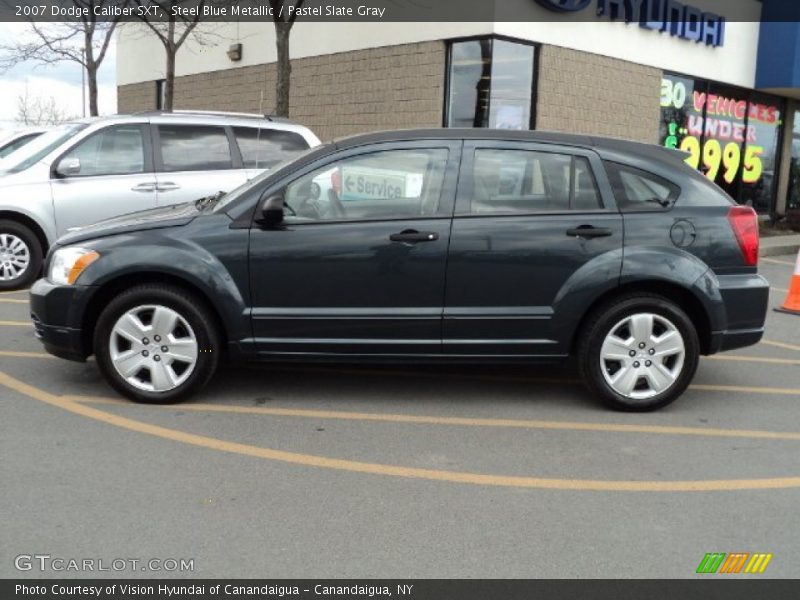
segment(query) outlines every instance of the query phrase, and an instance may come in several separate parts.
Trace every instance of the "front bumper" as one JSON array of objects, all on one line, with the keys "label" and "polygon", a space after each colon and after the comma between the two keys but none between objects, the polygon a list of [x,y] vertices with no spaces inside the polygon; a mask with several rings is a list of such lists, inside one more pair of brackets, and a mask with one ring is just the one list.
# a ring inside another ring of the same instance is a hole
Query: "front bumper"
[{"label": "front bumper", "polygon": [[725,318],[725,328],[711,333],[710,353],[732,350],[758,344],[763,336],[769,300],[769,282],[761,276],[756,274],[718,276],[719,290],[724,308]]},{"label": "front bumper", "polygon": [[81,328],[86,305],[94,289],[92,286],[68,285],[57,285],[41,278],[30,289],[30,309],[36,337],[42,342],[46,351],[61,358],[83,362],[88,355],[89,346]]}]

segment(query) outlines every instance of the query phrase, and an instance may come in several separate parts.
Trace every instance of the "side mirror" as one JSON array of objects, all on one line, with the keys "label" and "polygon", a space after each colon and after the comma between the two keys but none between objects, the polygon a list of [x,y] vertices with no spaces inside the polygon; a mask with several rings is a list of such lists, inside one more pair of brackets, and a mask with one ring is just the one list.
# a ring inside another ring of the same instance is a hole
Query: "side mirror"
[{"label": "side mirror", "polygon": [[61,177],[68,177],[80,174],[81,166],[79,158],[63,158],[58,164],[55,170],[56,174]]},{"label": "side mirror", "polygon": [[257,221],[265,226],[272,227],[281,223],[284,218],[284,199],[283,194],[277,194],[269,197],[262,202],[260,219]]}]

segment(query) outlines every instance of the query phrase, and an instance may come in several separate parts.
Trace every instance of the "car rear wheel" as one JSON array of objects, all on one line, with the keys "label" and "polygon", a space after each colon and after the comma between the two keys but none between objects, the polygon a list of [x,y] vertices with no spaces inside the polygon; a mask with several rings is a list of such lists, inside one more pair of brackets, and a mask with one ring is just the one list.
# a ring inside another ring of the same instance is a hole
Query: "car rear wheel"
[{"label": "car rear wheel", "polygon": [[26,287],[34,281],[40,272],[42,261],[42,251],[39,241],[34,233],[27,227],[15,221],[7,220],[0,220],[0,290],[12,290]]},{"label": "car rear wheel", "polygon": [[594,312],[580,333],[578,361],[583,380],[606,404],[617,410],[636,412],[652,411],[670,404],[684,392],[695,374],[699,359],[699,342],[697,333],[691,320],[679,306],[660,296],[647,294],[636,294],[617,299]]},{"label": "car rear wheel", "polygon": [[139,286],[122,294],[110,302],[100,315],[95,331],[94,346],[98,364],[105,378],[116,390],[138,402],[155,403],[168,403],[177,401],[205,385],[214,373],[218,363],[219,343],[213,317],[203,303],[185,291],[171,286],[153,284]]}]

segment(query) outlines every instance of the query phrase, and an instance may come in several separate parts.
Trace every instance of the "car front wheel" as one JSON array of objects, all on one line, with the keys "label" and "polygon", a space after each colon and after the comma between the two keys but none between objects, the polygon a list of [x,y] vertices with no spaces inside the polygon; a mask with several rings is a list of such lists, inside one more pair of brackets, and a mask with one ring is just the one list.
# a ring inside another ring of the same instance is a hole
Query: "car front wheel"
[{"label": "car front wheel", "polygon": [[679,306],[660,296],[647,294],[637,294],[618,299],[594,312],[580,334],[578,354],[580,370],[584,383],[613,409],[635,412],[652,411],[668,405],[680,396],[689,385],[697,369],[699,358],[699,344],[697,332],[691,320]]},{"label": "car front wheel", "polygon": [[110,302],[100,315],[95,331],[94,346],[98,364],[105,378],[116,390],[138,402],[157,403],[168,403],[177,401],[204,386],[213,374],[218,363],[219,343],[212,315],[197,298],[179,288],[157,284],[139,286],[123,293]]}]

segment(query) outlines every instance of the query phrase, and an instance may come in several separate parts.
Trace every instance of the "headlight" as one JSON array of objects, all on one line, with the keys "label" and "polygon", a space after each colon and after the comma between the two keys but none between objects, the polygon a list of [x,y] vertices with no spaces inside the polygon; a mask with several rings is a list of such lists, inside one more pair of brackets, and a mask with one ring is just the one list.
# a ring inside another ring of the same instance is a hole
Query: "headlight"
[{"label": "headlight", "polygon": [[48,278],[52,283],[73,285],[85,269],[92,263],[100,257],[99,253],[91,249],[76,247],[67,247],[57,250],[54,254],[51,261],[48,276]]}]

